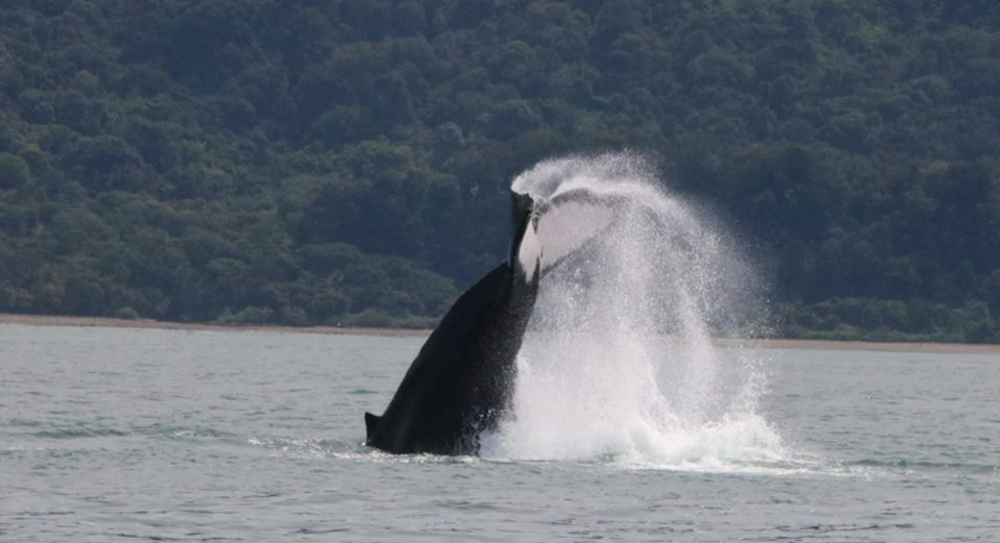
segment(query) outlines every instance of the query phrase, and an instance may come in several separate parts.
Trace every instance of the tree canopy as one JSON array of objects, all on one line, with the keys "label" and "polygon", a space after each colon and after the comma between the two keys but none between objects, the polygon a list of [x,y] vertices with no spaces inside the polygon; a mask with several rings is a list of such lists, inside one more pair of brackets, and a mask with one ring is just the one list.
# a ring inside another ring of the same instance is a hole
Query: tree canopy
[{"label": "tree canopy", "polygon": [[779,315],[779,334],[802,337],[1000,341],[1000,161],[1000,4],[986,0],[763,0],[755,1],[543,0],[5,0],[0,12],[0,311],[199,321],[426,326],[442,315],[458,292],[504,256],[507,189],[514,174],[553,154],[629,149],[660,158],[668,189],[710,202],[756,253]]}]

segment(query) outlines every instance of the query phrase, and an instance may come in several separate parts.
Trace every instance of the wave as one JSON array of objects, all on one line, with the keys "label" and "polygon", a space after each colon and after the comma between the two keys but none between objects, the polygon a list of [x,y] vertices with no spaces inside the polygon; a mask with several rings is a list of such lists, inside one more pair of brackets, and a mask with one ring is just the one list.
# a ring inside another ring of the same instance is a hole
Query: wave
[{"label": "wave", "polygon": [[58,439],[56,440],[102,437],[119,437],[131,435],[129,431],[114,428],[106,426],[92,425],[76,425],[67,427],[58,427],[32,432],[29,436],[42,439]]},{"label": "wave", "polygon": [[884,472],[925,473],[956,472],[971,475],[988,475],[1000,481],[1000,463],[943,462],[897,458],[861,458],[837,463],[847,469],[864,468],[875,468]]}]

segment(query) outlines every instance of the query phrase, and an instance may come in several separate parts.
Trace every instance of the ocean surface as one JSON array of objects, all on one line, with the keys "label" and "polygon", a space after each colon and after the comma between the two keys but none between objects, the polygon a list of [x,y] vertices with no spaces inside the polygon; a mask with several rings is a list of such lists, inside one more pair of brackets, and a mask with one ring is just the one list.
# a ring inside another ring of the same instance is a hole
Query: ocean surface
[{"label": "ocean surface", "polygon": [[[257,331],[231,332],[0,325],[0,542],[192,541],[1000,541],[1000,357],[992,355],[924,354],[853,351],[719,349],[708,372],[688,364],[684,381],[665,362],[653,381],[635,382],[635,368],[609,355],[604,366],[546,374],[546,349],[527,354],[514,421],[486,440],[483,458],[387,455],[364,447],[363,411],[382,412],[423,339],[344,336]],[[753,375],[691,393],[691,376],[725,383],[728,368],[739,366]],[[672,346],[664,345],[654,358],[670,359]]]}]

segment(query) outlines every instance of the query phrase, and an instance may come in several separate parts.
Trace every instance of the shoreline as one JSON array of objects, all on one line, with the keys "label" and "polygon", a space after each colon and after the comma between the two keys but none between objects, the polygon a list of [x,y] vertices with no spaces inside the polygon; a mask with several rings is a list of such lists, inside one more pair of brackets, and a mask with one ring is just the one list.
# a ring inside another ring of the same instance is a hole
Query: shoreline
[{"label": "shoreline", "polygon": [[[427,329],[412,329],[326,326],[304,327],[288,327],[272,325],[228,325],[168,322],[143,319],[135,320],[95,317],[51,316],[14,314],[0,314],[0,325],[12,324],[43,326],[94,327],[182,330],[225,332],[268,331],[266,332],[338,335],[358,335],[388,337],[427,337],[431,331]],[[853,350],[899,352],[968,354],[1000,354],[1000,344],[971,344],[916,342],[885,342],[777,339],[717,339],[714,344],[721,346],[744,346],[774,349]]]},{"label": "shoreline", "polygon": [[282,333],[293,333],[339,335],[361,335],[391,337],[416,337],[429,335],[432,330],[420,329],[404,329],[357,327],[318,326],[308,327],[296,327],[272,325],[231,325],[200,323],[183,323],[145,319],[128,320],[105,317],[87,317],[8,314],[0,313],[0,325],[9,324],[18,324],[38,326],[99,327],[146,329],[186,330],[199,331],[228,332],[263,331]]}]

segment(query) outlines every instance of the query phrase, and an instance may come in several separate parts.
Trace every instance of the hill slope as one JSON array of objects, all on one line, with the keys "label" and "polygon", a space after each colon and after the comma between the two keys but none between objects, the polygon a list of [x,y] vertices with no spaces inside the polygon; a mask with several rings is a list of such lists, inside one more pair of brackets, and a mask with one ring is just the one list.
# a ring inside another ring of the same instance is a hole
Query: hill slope
[{"label": "hill slope", "polygon": [[1000,328],[991,316],[1000,310],[1000,7],[989,1],[907,0],[889,4],[852,0],[720,2],[465,0],[382,1],[174,0],[7,0],[0,16],[0,311],[210,321],[425,325],[441,315],[461,288],[502,257],[506,243],[506,190],[513,174],[554,154],[628,148],[659,156],[671,189],[708,201],[752,243],[781,314],[781,333],[792,336],[903,338],[985,341],[1000,340]]}]

